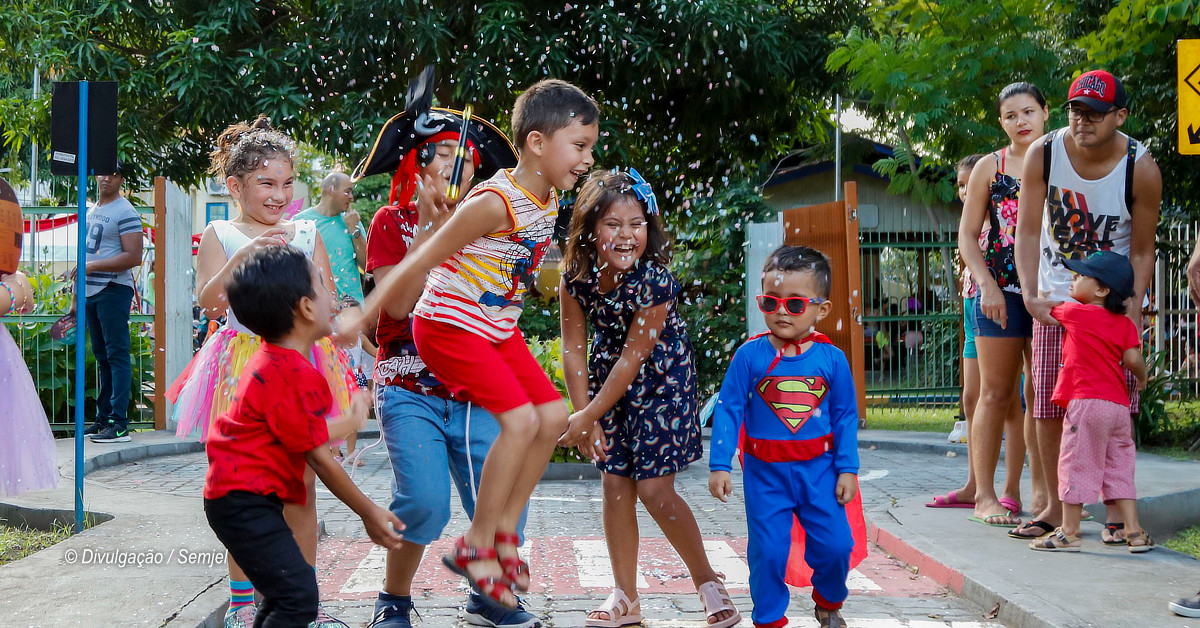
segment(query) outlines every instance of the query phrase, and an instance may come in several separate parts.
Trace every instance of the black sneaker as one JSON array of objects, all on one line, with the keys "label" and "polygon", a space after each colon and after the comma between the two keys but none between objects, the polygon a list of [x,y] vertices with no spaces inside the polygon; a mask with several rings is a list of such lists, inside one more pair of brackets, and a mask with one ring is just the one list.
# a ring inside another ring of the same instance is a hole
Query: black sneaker
[{"label": "black sneaker", "polygon": [[375,610],[372,620],[367,624],[367,628],[412,628],[410,617],[410,611],[414,612],[410,596],[402,600],[393,602],[376,599]]},{"label": "black sneaker", "polygon": [[839,610],[833,609],[826,609],[819,607],[815,607],[814,614],[820,628],[847,628],[847,624],[841,614]]},{"label": "black sneaker", "polygon": [[1181,598],[1173,602],[1169,603],[1169,609],[1174,613],[1181,616],[1193,618],[1200,618],[1200,594],[1189,598]]},{"label": "black sneaker", "polygon": [[106,443],[129,442],[131,439],[127,429],[118,430],[115,426],[109,425],[97,434],[90,437],[93,443]]},{"label": "black sneaker", "polygon": [[542,624],[537,617],[525,609],[519,598],[517,607],[511,609],[490,603],[477,593],[470,593],[469,602],[465,610],[464,618],[466,622],[472,625],[493,628],[541,628]]},{"label": "black sneaker", "polygon": [[104,428],[107,425],[97,420],[84,429],[84,434],[89,436],[97,434],[101,432]]}]

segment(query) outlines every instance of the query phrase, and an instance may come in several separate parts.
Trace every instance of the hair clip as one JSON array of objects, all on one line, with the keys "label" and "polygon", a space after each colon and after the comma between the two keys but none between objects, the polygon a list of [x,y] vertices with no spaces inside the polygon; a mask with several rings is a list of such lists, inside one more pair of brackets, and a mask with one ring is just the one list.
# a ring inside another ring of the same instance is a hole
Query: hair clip
[{"label": "hair clip", "polygon": [[633,179],[634,183],[631,189],[639,200],[645,203],[648,213],[652,215],[657,215],[659,211],[656,197],[650,185],[638,172],[635,168],[629,167],[626,172]]}]

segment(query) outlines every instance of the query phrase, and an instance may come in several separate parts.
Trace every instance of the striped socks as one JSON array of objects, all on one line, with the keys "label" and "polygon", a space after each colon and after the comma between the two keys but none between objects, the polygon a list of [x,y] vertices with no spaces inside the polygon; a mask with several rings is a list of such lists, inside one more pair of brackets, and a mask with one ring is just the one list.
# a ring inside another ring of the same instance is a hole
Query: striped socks
[{"label": "striped socks", "polygon": [[230,578],[229,582],[230,588],[230,601],[229,608],[233,609],[254,604],[254,588],[250,581],[241,581]]}]

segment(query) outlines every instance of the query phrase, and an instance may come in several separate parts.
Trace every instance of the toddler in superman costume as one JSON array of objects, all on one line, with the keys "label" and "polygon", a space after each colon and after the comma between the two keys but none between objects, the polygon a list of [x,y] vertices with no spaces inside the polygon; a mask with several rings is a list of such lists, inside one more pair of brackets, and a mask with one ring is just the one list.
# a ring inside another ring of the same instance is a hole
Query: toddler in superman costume
[{"label": "toddler in superman costume", "polygon": [[[846,583],[849,570],[866,556],[865,532],[857,489],[858,458],[857,443],[858,413],[853,379],[845,355],[812,327],[830,312],[829,294],[831,275],[828,257],[808,247],[784,246],[772,253],[764,267],[762,296],[757,299],[771,333],[752,338],[737,350],[722,384],[714,416],[711,444],[709,489],[722,502],[732,491],[730,471],[734,449],[741,449],[749,536],[748,554],[754,626],[761,628],[785,627],[789,595],[787,585],[812,586],[816,617],[821,628],[845,628],[840,609],[849,592]],[[801,555],[811,572],[796,567]],[[792,558],[776,549],[790,545]]]}]

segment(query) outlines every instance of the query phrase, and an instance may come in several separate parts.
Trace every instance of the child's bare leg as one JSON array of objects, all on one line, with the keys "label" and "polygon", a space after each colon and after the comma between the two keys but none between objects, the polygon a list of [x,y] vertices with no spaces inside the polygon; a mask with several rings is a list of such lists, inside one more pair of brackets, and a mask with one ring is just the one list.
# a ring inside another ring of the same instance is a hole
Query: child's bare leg
[{"label": "child's bare leg", "polygon": [[319,525],[316,506],[316,475],[311,467],[305,466],[305,484],[307,496],[305,505],[293,504],[284,504],[283,514],[306,561],[312,566],[316,566],[317,547],[319,532]]},{"label": "child's bare leg", "polygon": [[1080,534],[1080,525],[1082,513],[1082,504],[1071,504],[1063,502],[1062,509],[1063,514],[1061,527],[1064,533],[1071,536],[1076,536]]},{"label": "child's bare leg", "polygon": [[[511,410],[494,414],[501,429],[486,458],[481,474],[474,516],[464,538],[466,545],[481,548],[495,548],[495,536],[501,525],[510,524],[506,531],[515,529],[524,501],[515,516],[509,517],[507,511],[519,478],[528,469],[526,465],[538,468],[538,478],[543,473],[550,456],[546,454],[543,464],[537,464],[538,456],[536,444],[541,425],[533,404],[527,403]],[[504,573],[498,560],[474,560],[465,567],[468,573],[474,581],[488,576],[499,577]],[[501,593],[501,603],[511,606],[516,604],[515,594]],[[562,411],[565,425],[565,407]]]},{"label": "child's bare leg", "polygon": [[636,516],[636,507],[638,496],[637,483],[631,478],[605,473],[603,477],[603,525],[616,587],[625,593],[631,599],[638,598],[636,585],[639,532]]},{"label": "child's bare leg", "polygon": [[[962,358],[962,410],[966,424],[967,442],[970,443],[975,411],[978,402],[980,381],[978,359],[974,358]],[[955,492],[958,501],[963,502],[969,500],[973,501],[976,493],[976,484],[973,466],[970,461],[970,448],[968,445],[968,476],[965,484]]]},{"label": "child's bare leg", "polygon": [[403,541],[400,549],[387,551],[383,591],[389,594],[397,596],[410,596],[412,583],[419,566],[426,546]]},{"label": "child's bare leg", "polygon": [[1126,533],[1139,531],[1142,530],[1138,518],[1136,500],[1132,499],[1116,499],[1115,502],[1116,509],[1120,514],[1125,526]]},{"label": "child's bare leg", "polygon": [[[705,582],[717,581],[718,577],[707,558],[700,532],[692,511],[674,489],[675,473],[665,476],[637,481],[638,496],[689,570],[693,584],[697,588]],[[733,617],[734,611],[725,610],[714,615],[710,624]]]},{"label": "child's bare leg", "polygon": [[[536,406],[522,406],[531,408],[535,430],[532,437],[514,450],[518,461],[512,477],[515,478],[492,533],[493,538],[496,531],[505,532],[515,531],[529,499],[545,471],[559,438],[566,429],[568,415],[565,403],[561,399]],[[501,557],[510,556],[516,547],[505,544],[496,548]],[[494,452],[500,446],[498,438],[490,451],[484,467],[485,478]],[[486,486],[481,482],[479,491],[481,500]],[[526,588],[528,581],[517,582],[519,588]],[[476,509],[476,521],[479,516],[479,505]],[[506,428],[502,422],[502,434]]]}]

